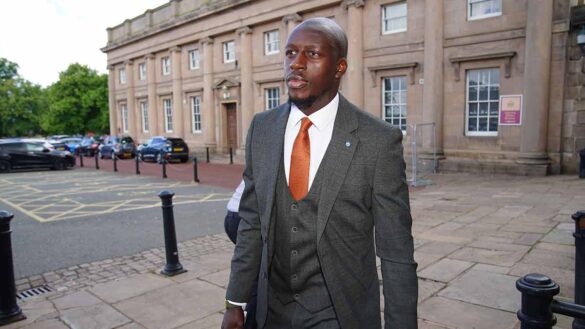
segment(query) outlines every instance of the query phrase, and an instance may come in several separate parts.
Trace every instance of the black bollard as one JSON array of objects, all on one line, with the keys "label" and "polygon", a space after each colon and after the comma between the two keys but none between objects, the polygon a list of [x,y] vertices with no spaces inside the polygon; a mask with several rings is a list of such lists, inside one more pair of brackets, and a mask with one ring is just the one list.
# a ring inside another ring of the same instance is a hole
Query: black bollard
[{"label": "black bollard", "polygon": [[585,148],[581,150],[579,154],[580,156],[580,161],[579,174],[579,178],[585,178]]},{"label": "black bollard", "polygon": [[174,219],[172,199],[175,193],[166,190],[159,193],[158,195],[162,202],[162,209],[164,229],[166,260],[166,264],[160,273],[166,276],[173,276],[188,271],[179,263],[179,257],[176,237]]},{"label": "black bollard", "polygon": [[196,183],[200,183],[200,181],[198,175],[198,168],[197,157],[194,157],[193,160],[193,172],[194,180]]},{"label": "black bollard", "polygon": [[162,160],[162,178],[165,179],[167,178],[166,167],[167,160],[166,162],[166,156],[163,155]]},{"label": "black bollard", "polygon": [[209,163],[210,161],[209,151],[209,147],[206,147],[206,162]]},{"label": "black bollard", "polygon": [[140,175],[139,162],[139,157],[137,153],[135,156],[135,167],[136,175]]},{"label": "black bollard", "polygon": [[230,156],[230,164],[233,164],[233,149],[231,146],[229,150]]},{"label": "black bollard", "polygon": [[551,329],[556,323],[556,318],[551,310],[551,304],[554,296],[559,293],[560,289],[559,285],[555,283],[551,278],[541,274],[533,273],[524,276],[516,281],[516,288],[522,293],[521,302],[521,309],[517,312],[517,316],[520,321],[521,325],[520,329]]},{"label": "black bollard", "polygon": [[79,155],[80,161],[80,167],[84,167],[83,156],[84,155],[80,153]]},{"label": "black bollard", "polygon": [[100,169],[99,165],[99,161],[98,156],[99,158],[99,153],[95,153],[94,155],[95,161],[95,169],[98,170]]},{"label": "black bollard", "polygon": [[10,222],[14,215],[6,211],[0,211],[0,326],[10,323],[22,320],[26,318],[17,304],[16,299],[16,292],[11,243],[11,237]]},{"label": "black bollard", "polygon": [[[575,242],[575,283],[574,300],[575,304],[581,305],[585,306],[585,209],[572,214],[572,219],[575,220],[575,230],[574,234]],[[573,329],[585,329],[585,319],[575,318],[572,325]]]},{"label": "black bollard", "polygon": [[117,166],[117,157],[115,153],[112,153],[113,166],[114,172],[117,172],[118,171]]}]

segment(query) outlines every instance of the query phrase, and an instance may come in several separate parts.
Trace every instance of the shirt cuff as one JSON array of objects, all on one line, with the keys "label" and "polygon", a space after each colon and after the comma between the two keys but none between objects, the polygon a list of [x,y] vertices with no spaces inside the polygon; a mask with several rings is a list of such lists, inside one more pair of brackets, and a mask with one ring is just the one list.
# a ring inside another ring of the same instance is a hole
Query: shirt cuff
[{"label": "shirt cuff", "polygon": [[242,308],[246,308],[245,307],[247,303],[243,303],[231,301],[226,299],[226,302],[232,305],[237,306],[241,306]]}]

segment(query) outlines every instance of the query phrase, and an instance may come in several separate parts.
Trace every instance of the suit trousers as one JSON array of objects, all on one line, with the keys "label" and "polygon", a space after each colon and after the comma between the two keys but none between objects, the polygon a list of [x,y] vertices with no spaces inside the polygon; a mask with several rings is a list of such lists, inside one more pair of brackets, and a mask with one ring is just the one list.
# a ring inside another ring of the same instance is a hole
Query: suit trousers
[{"label": "suit trousers", "polygon": [[340,329],[336,314],[332,305],[315,313],[311,313],[298,303],[294,301],[284,305],[274,294],[269,292],[268,313],[265,329]]}]

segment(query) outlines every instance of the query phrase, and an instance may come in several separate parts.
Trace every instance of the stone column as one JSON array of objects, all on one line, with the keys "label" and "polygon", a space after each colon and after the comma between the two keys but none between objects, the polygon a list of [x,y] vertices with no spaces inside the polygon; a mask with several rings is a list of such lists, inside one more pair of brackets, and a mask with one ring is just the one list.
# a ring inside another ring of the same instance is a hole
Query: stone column
[{"label": "stone column", "polygon": [[239,134],[240,148],[245,149],[245,144],[246,134],[254,113],[253,89],[252,66],[252,58],[253,54],[252,43],[252,29],[248,27],[244,27],[237,30],[236,32],[240,37],[240,55],[239,59],[240,65],[240,79],[241,83],[240,96],[240,105],[241,127]]},{"label": "stone column", "polygon": [[205,146],[213,150],[214,150],[217,144],[216,133],[216,120],[214,96],[213,83],[213,39],[209,38],[206,38],[200,41],[203,47],[203,77],[204,83],[202,111],[203,116],[202,119]]},{"label": "stone column", "polygon": [[109,115],[110,135],[114,135],[117,134],[118,123],[117,116],[116,91],[116,86],[115,88],[116,83],[115,66],[109,64],[107,68],[109,72],[108,77],[109,101]]},{"label": "stone column", "polygon": [[[443,153],[443,89],[443,41],[444,39],[443,34],[444,18],[443,9],[444,7],[443,0],[425,0],[425,19],[424,42],[424,81],[423,96],[422,123],[435,123],[435,136],[433,136],[431,128],[426,126],[422,127],[423,149],[423,153],[432,153],[433,144],[435,145],[437,153],[440,157]],[[410,124],[414,123],[410,120],[407,120]],[[436,142],[432,142],[436,135]]]},{"label": "stone column", "polygon": [[171,57],[172,77],[172,83],[173,95],[172,99],[173,113],[173,130],[176,137],[184,138],[184,121],[182,87],[181,55],[181,47],[174,47],[170,49],[172,59]]},{"label": "stone column", "polygon": [[549,104],[551,53],[553,2],[549,0],[532,0],[527,2],[527,18],[524,75],[524,105],[522,117],[520,152],[516,161],[521,164],[536,165],[547,165],[549,161],[547,150],[547,127]]},{"label": "stone column", "polygon": [[[135,105],[135,95],[133,67],[133,61],[127,60],[124,64],[125,68],[127,85],[126,93],[127,99],[128,121],[128,130],[127,134],[128,134],[134,138],[137,138],[139,129],[139,123],[137,112],[138,112]],[[124,132],[121,133],[124,134]]]},{"label": "stone column", "polygon": [[287,35],[283,37],[285,44],[287,39],[290,35],[293,29],[302,21],[302,17],[298,14],[296,13],[292,13],[294,14],[290,14],[283,17],[282,21],[284,24],[286,28]]},{"label": "stone column", "polygon": [[149,128],[149,132],[151,136],[157,135],[161,135],[161,131],[159,129],[159,123],[163,120],[162,115],[157,109],[156,84],[155,54],[149,54],[145,56],[147,68],[147,78],[148,106]]},{"label": "stone column", "polygon": [[364,0],[345,0],[342,4],[348,11],[347,16],[348,28],[347,26],[348,48],[348,66],[345,79],[346,84],[343,88],[344,94],[352,103],[361,108],[363,107],[364,101],[363,55],[363,14]]}]

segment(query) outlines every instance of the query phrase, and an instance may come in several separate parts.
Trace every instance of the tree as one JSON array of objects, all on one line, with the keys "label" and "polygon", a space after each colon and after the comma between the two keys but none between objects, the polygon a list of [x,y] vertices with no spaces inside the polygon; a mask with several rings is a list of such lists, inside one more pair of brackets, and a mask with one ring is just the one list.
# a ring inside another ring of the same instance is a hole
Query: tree
[{"label": "tree", "polygon": [[107,75],[98,73],[84,65],[75,63],[70,65],[66,70],[60,73],[59,80],[47,88],[47,95],[49,106],[42,119],[42,127],[48,134],[84,134],[90,131],[98,133],[104,133],[109,131],[108,92],[108,80]]},{"label": "tree", "polygon": [[18,73],[18,65],[4,58],[0,58],[0,137],[17,136],[31,136],[41,133],[40,122],[39,117],[42,110],[46,108],[46,100],[44,91],[41,87],[21,78]]}]

